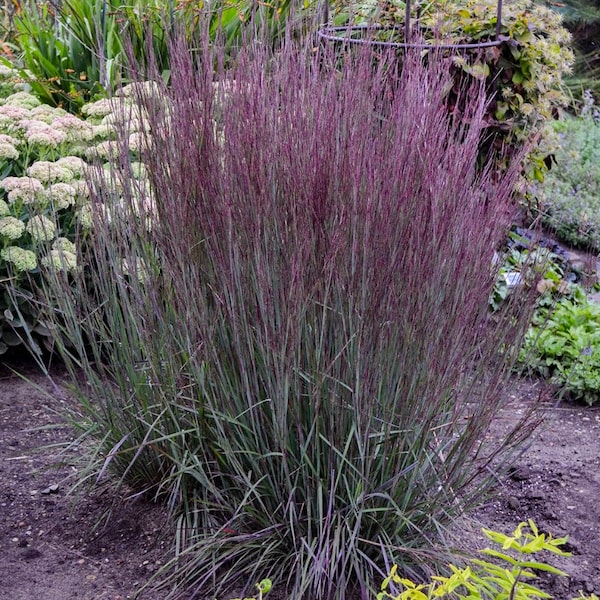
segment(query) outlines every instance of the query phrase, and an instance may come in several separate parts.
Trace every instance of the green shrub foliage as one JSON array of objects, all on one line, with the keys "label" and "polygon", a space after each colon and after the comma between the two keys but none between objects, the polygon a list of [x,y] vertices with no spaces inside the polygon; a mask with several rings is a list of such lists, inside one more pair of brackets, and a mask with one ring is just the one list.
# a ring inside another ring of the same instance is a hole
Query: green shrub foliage
[{"label": "green shrub foliage", "polygon": [[575,399],[581,400],[591,405],[600,400],[600,305],[588,300],[582,290],[577,290],[574,295],[560,300],[555,306],[540,312],[536,317],[534,324],[527,333],[525,345],[521,353],[523,362],[538,373],[556,383]]},{"label": "green shrub foliage", "polygon": [[[570,34],[561,24],[561,16],[546,7],[523,0],[514,0],[504,3],[498,44],[487,48],[450,49],[447,53],[458,81],[464,75],[486,81],[487,90],[493,95],[487,111],[486,120],[489,135],[480,150],[485,157],[507,143],[517,148],[527,141],[535,140],[538,146],[531,151],[526,168],[527,179],[531,182],[542,179],[547,170],[546,159],[552,148],[540,137],[542,124],[556,116],[556,111],[568,101],[561,89],[562,77],[569,73],[574,59],[569,46]],[[483,43],[496,39],[497,21],[497,2],[493,0],[469,0],[462,2],[446,1],[413,4],[411,42],[449,45]],[[352,4],[349,11],[343,4],[337,20],[382,25],[383,29],[376,39],[404,42],[404,5],[400,2],[381,3],[373,0],[360,4]]]},{"label": "green shrub foliage", "polygon": [[[395,565],[383,583],[376,600],[431,600],[435,598],[450,600],[511,600],[552,599],[551,595],[543,591],[531,582],[537,578],[537,573],[543,572],[558,576],[568,576],[565,572],[537,558],[539,553],[549,553],[561,556],[571,555],[560,547],[567,543],[568,537],[555,538],[550,534],[540,532],[533,521],[519,523],[513,534],[509,535],[483,528],[484,535],[497,547],[483,549],[486,560],[474,559],[463,569],[450,564],[451,575],[447,577],[433,576],[431,583],[417,584],[399,574]],[[588,600],[598,600],[593,594]],[[581,593],[578,599],[584,600],[585,596]]]},{"label": "green shrub foliage", "polygon": [[600,112],[589,92],[584,94],[584,101],[580,116],[571,118],[555,123],[553,128],[558,137],[559,146],[556,152],[556,162],[543,186],[543,196],[542,213],[545,225],[552,229],[559,238],[576,246],[587,248],[596,252],[600,251]]}]

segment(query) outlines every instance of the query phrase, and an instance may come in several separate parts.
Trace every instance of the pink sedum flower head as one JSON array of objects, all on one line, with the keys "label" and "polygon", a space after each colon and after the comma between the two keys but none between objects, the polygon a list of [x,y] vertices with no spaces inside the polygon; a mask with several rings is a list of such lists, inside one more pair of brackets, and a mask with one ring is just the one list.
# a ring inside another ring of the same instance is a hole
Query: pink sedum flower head
[{"label": "pink sedum flower head", "polygon": [[56,161],[55,164],[61,167],[68,169],[72,172],[75,177],[80,177],[84,175],[86,164],[80,157],[76,156],[65,156]]},{"label": "pink sedum flower head", "polygon": [[0,160],[16,160],[19,156],[19,152],[13,145],[8,143],[0,142]]},{"label": "pink sedum flower head", "polygon": [[65,209],[74,204],[77,193],[75,187],[67,183],[60,182],[51,185],[48,189],[48,195],[56,209]]},{"label": "pink sedum flower head", "polygon": [[90,141],[93,137],[93,130],[90,124],[69,113],[56,119],[52,123],[52,127],[64,133],[69,141]]},{"label": "pink sedum flower head", "polygon": [[33,204],[44,197],[45,191],[41,182],[35,178],[29,177],[8,177],[0,182],[0,187],[4,189],[8,192],[8,198],[9,204],[20,202],[27,204]]}]

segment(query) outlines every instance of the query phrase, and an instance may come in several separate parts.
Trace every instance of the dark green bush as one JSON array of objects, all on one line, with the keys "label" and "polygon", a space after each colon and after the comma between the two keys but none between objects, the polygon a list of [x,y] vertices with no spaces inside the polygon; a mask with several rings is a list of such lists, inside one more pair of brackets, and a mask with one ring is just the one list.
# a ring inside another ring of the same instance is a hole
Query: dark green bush
[{"label": "dark green bush", "polygon": [[556,164],[548,175],[542,189],[543,197],[542,211],[544,224],[555,232],[559,238],[573,245],[600,252],[600,113],[588,93],[583,115],[575,118],[568,118],[555,124],[554,129],[557,133],[560,145],[556,152]]}]

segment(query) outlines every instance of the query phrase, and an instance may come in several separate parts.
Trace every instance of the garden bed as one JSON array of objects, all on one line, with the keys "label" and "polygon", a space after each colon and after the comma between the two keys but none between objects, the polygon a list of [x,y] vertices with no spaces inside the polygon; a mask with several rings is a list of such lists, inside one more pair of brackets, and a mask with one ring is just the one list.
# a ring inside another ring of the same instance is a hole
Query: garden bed
[{"label": "garden bed", "polygon": [[[130,598],[158,567],[170,541],[164,508],[139,500],[123,500],[114,505],[114,496],[103,487],[73,495],[68,494],[69,485],[65,480],[73,471],[74,453],[61,455],[59,445],[73,440],[73,432],[64,422],[62,415],[69,400],[60,397],[45,378],[25,362],[15,366],[38,387],[34,387],[4,367],[0,372],[0,502],[4,518],[0,523],[3,559],[0,563],[0,597],[16,600],[75,598],[89,600]],[[584,407],[554,400],[550,391],[542,382],[514,378],[506,392],[509,403],[498,415],[491,435],[498,436],[542,394],[545,399],[540,406],[547,419],[524,454],[516,460],[511,476],[499,483],[498,498],[482,507],[475,515],[484,527],[509,532],[522,520],[533,519],[542,530],[558,535],[569,534],[570,558],[550,557],[549,562],[568,572],[571,578],[546,577],[542,587],[559,600],[569,600],[581,590],[587,593],[600,592],[600,506],[596,500],[600,495],[600,409]],[[145,600],[158,600],[159,596],[147,592],[139,596]],[[468,539],[478,540],[477,526],[473,526]],[[61,382],[61,371],[55,371],[55,380]],[[112,510],[111,518],[102,520]],[[270,597],[279,598],[275,591]]]}]

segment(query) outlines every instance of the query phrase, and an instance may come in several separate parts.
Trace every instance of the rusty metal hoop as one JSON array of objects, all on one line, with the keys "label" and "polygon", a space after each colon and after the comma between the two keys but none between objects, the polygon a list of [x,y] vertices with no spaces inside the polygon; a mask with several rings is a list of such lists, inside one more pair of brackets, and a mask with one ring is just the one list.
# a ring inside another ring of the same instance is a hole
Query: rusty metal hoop
[{"label": "rusty metal hoop", "polygon": [[329,0],[324,1],[323,24],[317,31],[318,38],[328,41],[335,41],[339,42],[387,47],[423,49],[429,48],[448,49],[472,49],[491,47],[499,45],[503,40],[501,36],[502,18],[502,8],[503,0],[497,0],[495,39],[487,42],[455,44],[448,44],[433,42],[410,43],[411,31],[411,0],[406,0],[406,6],[404,24],[404,42],[394,42],[369,39],[358,39],[350,37],[351,33],[375,31],[387,28],[381,26],[373,25],[328,26],[329,16]]}]

